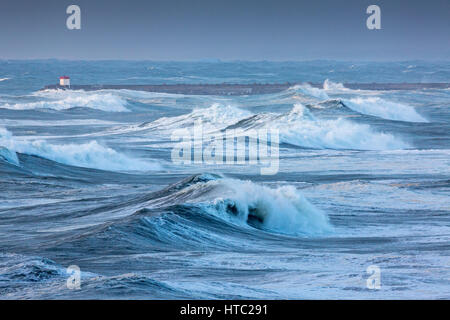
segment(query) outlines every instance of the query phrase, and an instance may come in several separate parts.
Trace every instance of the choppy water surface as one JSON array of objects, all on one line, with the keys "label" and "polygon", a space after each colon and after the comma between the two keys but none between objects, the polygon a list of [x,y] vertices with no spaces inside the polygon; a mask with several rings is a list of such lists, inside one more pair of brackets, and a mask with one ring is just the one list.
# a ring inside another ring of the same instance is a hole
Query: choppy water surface
[{"label": "choppy water surface", "polygon": [[[280,298],[284,299],[321,298],[450,298],[450,90],[384,91],[349,90],[338,83],[345,82],[450,82],[449,63],[335,63],[331,62],[279,63],[260,62],[208,63],[0,61],[0,295],[1,299],[44,298],[139,298],[162,299],[197,298]],[[202,121],[206,138],[214,130],[241,129],[244,133],[260,129],[278,129],[280,134],[279,172],[275,175],[261,175],[259,165],[174,164],[171,159],[171,151],[177,142],[170,139],[174,130],[192,127],[198,119]],[[276,94],[235,97],[178,95],[124,90],[82,91],[38,90],[62,74],[70,74],[73,83],[143,84],[158,83],[230,83],[326,81],[322,90],[300,85]],[[77,265],[81,270],[81,290],[69,290],[66,285],[69,265]],[[381,288],[373,291],[366,286],[369,265],[381,269]]]}]

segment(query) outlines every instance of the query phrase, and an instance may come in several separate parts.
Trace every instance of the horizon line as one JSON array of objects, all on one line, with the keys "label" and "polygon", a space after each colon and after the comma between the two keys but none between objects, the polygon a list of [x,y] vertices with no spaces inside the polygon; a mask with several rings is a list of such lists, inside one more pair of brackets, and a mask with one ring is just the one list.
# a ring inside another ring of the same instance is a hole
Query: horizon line
[{"label": "horizon line", "polygon": [[192,62],[205,63],[232,63],[241,62],[256,63],[260,62],[281,63],[315,62],[339,62],[373,63],[391,63],[395,62],[399,63],[404,62],[423,62],[427,63],[438,62],[443,62],[450,63],[450,57],[447,59],[397,59],[389,60],[351,59],[347,60],[341,59],[301,59],[297,60],[291,59],[281,60],[259,59],[221,59],[217,58],[191,59],[182,60],[170,59],[105,59],[101,58],[97,59],[83,59],[61,58],[30,58],[26,59],[6,58],[0,58],[0,61],[62,61],[75,62],[79,61],[88,62],[116,62],[120,61],[127,62],[164,62],[168,63],[173,62],[194,63]]}]

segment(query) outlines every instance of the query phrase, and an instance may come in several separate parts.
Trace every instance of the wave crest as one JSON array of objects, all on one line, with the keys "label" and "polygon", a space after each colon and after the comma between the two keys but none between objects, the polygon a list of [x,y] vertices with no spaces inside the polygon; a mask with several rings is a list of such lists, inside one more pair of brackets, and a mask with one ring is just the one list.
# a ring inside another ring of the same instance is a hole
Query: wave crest
[{"label": "wave crest", "polygon": [[294,92],[313,97],[319,99],[325,100],[329,99],[329,97],[327,93],[323,90],[319,88],[312,87],[312,86],[306,83],[298,85],[295,85],[288,89],[288,91],[294,91]]},{"label": "wave crest", "polygon": [[[101,145],[96,141],[92,141],[82,144],[51,144],[43,140],[29,141],[20,140],[13,137],[10,132],[3,128],[0,128],[0,146],[7,150],[11,154],[20,153],[37,156],[68,165],[104,170],[121,171],[143,171],[160,169],[160,165],[132,158],[118,152],[113,149]],[[18,160],[14,161],[15,158],[8,157],[10,161],[12,158],[14,163],[18,164]],[[2,155],[6,154],[3,151]]]},{"label": "wave crest", "polygon": [[343,149],[370,150],[403,149],[409,146],[399,139],[388,133],[374,131],[369,125],[363,124],[359,124],[343,118],[331,119],[322,119],[314,117],[307,107],[298,103],[288,112],[280,115],[274,114],[265,114],[251,117],[245,120],[241,120],[237,125],[247,130],[255,128],[267,128],[279,130],[281,142],[306,148],[321,149]]},{"label": "wave crest", "polygon": [[389,120],[403,121],[414,122],[428,122],[425,118],[418,113],[413,107],[403,104],[382,99],[378,97],[370,97],[366,98],[356,97],[357,98],[348,99],[344,100],[344,104],[351,109],[355,111],[360,113],[378,117]]},{"label": "wave crest", "polygon": [[171,206],[179,204],[198,207],[200,211],[230,223],[242,226],[249,226],[275,233],[294,235],[319,235],[332,231],[327,215],[313,205],[293,186],[284,186],[276,188],[271,188],[248,181],[243,181],[210,174],[202,174],[187,178],[156,193],[156,197],[145,204],[151,207],[160,207]]},{"label": "wave crest", "polygon": [[0,108],[19,110],[47,109],[60,110],[73,109],[71,108],[82,107],[109,112],[125,112],[130,111],[125,107],[127,103],[126,99],[112,93],[108,92],[97,91],[89,92],[81,90],[69,90],[54,89],[48,90],[39,91],[33,94],[32,98],[40,100],[36,101],[12,104],[8,103],[0,105]]},{"label": "wave crest", "polygon": [[312,205],[294,186],[284,186],[273,189],[268,187],[258,185],[250,181],[243,181],[232,179],[224,179],[219,182],[225,195],[221,198],[217,198],[213,202],[215,206],[207,208],[209,212],[213,212],[222,216],[225,214],[232,214],[242,221],[258,228],[273,232],[292,235],[317,235],[331,232],[332,228],[325,213]]}]

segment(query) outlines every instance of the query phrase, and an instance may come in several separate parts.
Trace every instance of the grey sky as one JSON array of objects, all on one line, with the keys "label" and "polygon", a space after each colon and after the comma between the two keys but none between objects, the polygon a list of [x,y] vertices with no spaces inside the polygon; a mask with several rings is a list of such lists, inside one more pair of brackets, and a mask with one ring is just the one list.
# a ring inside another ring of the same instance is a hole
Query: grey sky
[{"label": "grey sky", "polygon": [[[230,0],[226,1],[208,0],[108,0],[2,0],[0,4],[0,58],[14,59],[45,58],[76,59],[125,59],[180,60],[216,59],[233,60],[299,60],[322,59],[349,60],[450,60],[450,0],[407,1],[349,0],[345,1],[327,0],[304,1],[300,0]],[[71,3],[81,6],[82,30],[67,30],[66,25],[66,9]],[[367,30],[366,25],[366,7],[372,3],[381,7],[382,30]]]}]

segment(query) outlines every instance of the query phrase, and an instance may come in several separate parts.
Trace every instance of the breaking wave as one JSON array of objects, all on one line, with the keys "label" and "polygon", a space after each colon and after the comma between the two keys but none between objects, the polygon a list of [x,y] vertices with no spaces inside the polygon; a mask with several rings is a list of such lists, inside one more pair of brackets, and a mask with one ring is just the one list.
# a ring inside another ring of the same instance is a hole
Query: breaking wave
[{"label": "breaking wave", "polygon": [[0,128],[0,154],[5,160],[14,164],[19,165],[19,161],[16,153],[20,153],[37,156],[67,165],[104,170],[119,171],[137,171],[157,170],[161,168],[159,164],[146,162],[138,159],[134,159],[118,152],[113,149],[101,145],[96,141],[92,141],[82,144],[51,144],[43,140],[27,141],[18,139],[13,137],[10,132],[3,128]]},{"label": "breaking wave", "polygon": [[40,100],[36,101],[11,104],[7,103],[0,105],[0,108],[19,110],[47,109],[60,110],[73,109],[71,108],[82,107],[109,112],[125,112],[130,111],[126,108],[127,100],[110,92],[95,91],[91,92],[80,90],[58,90],[47,90],[39,91],[33,94],[32,98]]},{"label": "breaking wave", "polygon": [[201,120],[204,123],[213,125],[217,127],[224,127],[249,116],[253,114],[251,112],[229,105],[222,105],[218,103],[213,103],[210,107],[195,109],[190,113],[176,117],[166,118],[166,117],[158,119],[150,124],[151,127],[156,126],[163,126],[167,128],[180,128],[193,126],[197,120]]},{"label": "breaking wave", "polygon": [[286,143],[306,148],[323,149],[345,149],[368,150],[380,150],[403,149],[409,146],[399,139],[388,133],[374,131],[369,125],[363,124],[359,124],[343,118],[331,119],[324,119],[316,118],[309,110],[309,109],[301,104],[295,104],[291,111],[284,114],[260,114],[241,121],[232,127],[241,127],[247,130],[261,128],[274,129],[278,129],[280,134],[280,141]]},{"label": "breaking wave", "polygon": [[313,87],[306,83],[305,84],[297,85],[293,86],[287,90],[290,91],[294,91],[294,92],[302,94],[316,98],[324,100],[329,99],[329,97],[327,93],[322,89]]},{"label": "breaking wave", "polygon": [[[207,216],[212,216],[232,225],[255,228],[276,233],[292,235],[319,235],[331,232],[333,229],[326,214],[313,205],[293,186],[286,186],[271,188],[248,181],[244,181],[208,174],[194,175],[157,193],[158,197],[146,204],[151,207],[156,205],[159,207],[180,205],[197,208],[196,212],[202,212]],[[171,212],[183,214],[183,210],[171,208]]]},{"label": "breaking wave", "polygon": [[[401,103],[391,101],[377,97],[354,97],[356,98],[342,99],[342,102],[349,108],[359,113],[373,116],[389,120],[415,122],[429,122],[412,107]],[[331,99],[330,98],[327,93],[333,93],[337,94],[342,93],[356,92],[362,90],[352,90],[344,87],[344,85],[340,83],[336,83],[326,79],[323,84],[323,89],[311,87],[310,85],[306,84],[295,86],[289,89],[320,99],[325,100]]]},{"label": "breaking wave", "polygon": [[5,146],[2,145],[5,144],[9,144],[8,141],[12,141],[12,135],[9,131],[4,128],[0,127],[0,159],[7,162],[18,166],[19,165],[19,161],[16,152],[12,151]]},{"label": "breaking wave", "polygon": [[291,110],[283,114],[265,113],[254,114],[246,110],[235,107],[215,104],[209,108],[199,109],[194,109],[191,113],[175,117],[165,117],[149,123],[145,123],[138,126],[117,129],[117,133],[150,129],[161,131],[183,128],[192,128],[198,120],[202,120],[203,130],[204,135],[212,134],[217,137],[224,133],[228,129],[244,129],[244,134],[253,129],[278,129],[280,134],[280,142],[305,148],[322,149],[386,150],[408,148],[408,144],[388,133],[374,131],[369,125],[357,123],[341,117],[334,119],[325,119],[317,118],[303,105],[297,102]]},{"label": "breaking wave", "polygon": [[350,89],[344,87],[344,85],[340,83],[336,83],[331,81],[328,79],[326,79],[323,84],[323,89],[329,91],[349,91]]},{"label": "breaking wave", "polygon": [[269,126],[280,129],[280,141],[304,147],[311,148],[347,149],[370,150],[403,149],[409,146],[392,135],[387,133],[373,131],[369,125],[359,124],[342,118],[334,119],[319,119],[314,117],[305,106],[297,103],[290,112],[270,123]]},{"label": "breaking wave", "polygon": [[[0,159],[7,162],[17,166],[19,165],[19,161],[16,153],[4,147],[0,146]],[[1,131],[1,127],[0,129]]]},{"label": "breaking wave", "polygon": [[357,112],[390,120],[414,122],[428,122],[425,118],[418,113],[413,107],[403,104],[382,99],[378,97],[371,97],[365,98],[357,97],[355,98],[343,100],[345,105],[351,109]]},{"label": "breaking wave", "polygon": [[198,108],[191,111],[190,113],[173,117],[163,117],[151,122],[144,123],[137,126],[128,126],[124,128],[118,128],[113,132],[109,133],[123,133],[141,131],[149,129],[154,129],[162,131],[169,131],[181,128],[191,128],[195,125],[197,121],[201,121],[205,131],[213,131],[224,128],[252,115],[252,112],[229,105],[223,105],[218,103],[214,103],[209,108]]},{"label": "breaking wave", "polygon": [[222,196],[206,206],[207,211],[220,216],[230,215],[230,213],[241,221],[265,230],[278,233],[294,235],[316,235],[330,232],[332,228],[325,213],[315,207],[293,186],[285,186],[272,189],[272,188],[261,186],[249,181],[242,181],[234,179],[224,179],[217,182],[222,192]]}]

